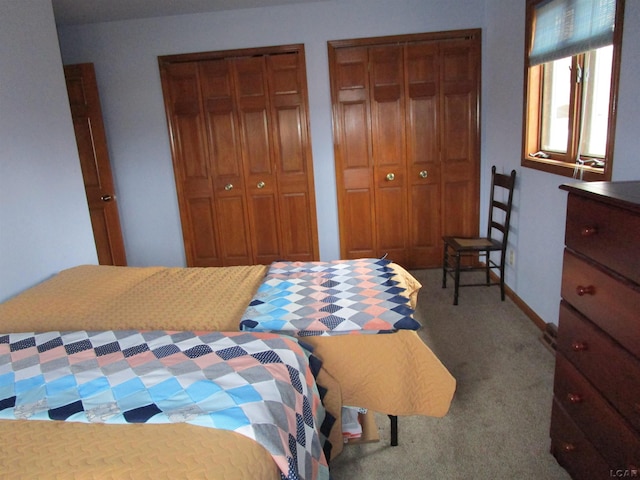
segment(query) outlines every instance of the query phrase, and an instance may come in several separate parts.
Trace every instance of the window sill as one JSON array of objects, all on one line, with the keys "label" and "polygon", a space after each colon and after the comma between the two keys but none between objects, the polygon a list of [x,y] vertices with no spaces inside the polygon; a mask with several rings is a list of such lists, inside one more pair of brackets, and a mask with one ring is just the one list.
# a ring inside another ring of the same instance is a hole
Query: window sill
[{"label": "window sill", "polygon": [[[574,178],[575,165],[556,160],[548,159],[543,159],[526,156],[522,159],[521,166],[558,175],[565,177],[580,179],[580,172]],[[583,181],[610,181],[610,173],[607,168],[597,168],[586,166],[581,166]]]}]

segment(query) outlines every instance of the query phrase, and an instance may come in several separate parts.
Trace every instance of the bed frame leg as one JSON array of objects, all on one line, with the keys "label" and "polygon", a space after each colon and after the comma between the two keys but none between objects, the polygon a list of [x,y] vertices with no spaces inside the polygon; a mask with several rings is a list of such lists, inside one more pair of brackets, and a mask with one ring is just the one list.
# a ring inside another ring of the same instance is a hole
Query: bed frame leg
[{"label": "bed frame leg", "polygon": [[391,446],[398,446],[398,427],[397,416],[393,415],[388,415],[389,418],[391,423],[390,422],[391,430]]}]

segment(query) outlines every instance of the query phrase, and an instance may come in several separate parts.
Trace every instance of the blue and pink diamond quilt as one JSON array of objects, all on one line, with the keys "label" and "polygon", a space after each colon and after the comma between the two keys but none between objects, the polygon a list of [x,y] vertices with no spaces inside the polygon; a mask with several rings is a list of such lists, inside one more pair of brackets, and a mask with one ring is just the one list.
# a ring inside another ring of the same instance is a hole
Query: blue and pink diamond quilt
[{"label": "blue and pink diamond quilt", "polygon": [[367,259],[343,260],[328,262],[273,262],[240,322],[240,329],[246,331],[266,331],[301,336],[377,333],[389,333],[402,329],[417,330],[421,326],[413,317],[414,311],[388,259]]},{"label": "blue and pink diamond quilt", "polygon": [[271,334],[234,332],[104,331],[59,332],[0,334],[0,419],[56,420],[104,423],[160,423],[183,422],[206,427],[230,430],[254,439],[267,449],[280,469],[283,479],[327,480],[329,476],[321,429],[325,414],[313,373],[314,357],[293,338]]}]

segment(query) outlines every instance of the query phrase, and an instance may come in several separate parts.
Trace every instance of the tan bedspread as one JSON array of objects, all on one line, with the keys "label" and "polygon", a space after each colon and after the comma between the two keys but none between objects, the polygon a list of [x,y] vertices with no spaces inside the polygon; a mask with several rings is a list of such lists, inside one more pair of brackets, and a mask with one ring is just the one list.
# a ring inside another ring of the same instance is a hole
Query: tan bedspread
[{"label": "tan bedspread", "polygon": [[[215,268],[189,268],[80,266],[65,271],[0,305],[0,332],[64,330],[106,330],[139,329],[236,331],[241,317],[268,267],[264,266],[246,266]],[[261,446],[239,436],[229,443],[230,432],[213,432],[187,425],[171,426],[157,435],[147,436],[132,456],[126,445],[136,445],[139,437],[134,429],[115,432],[120,426],[108,426],[100,436],[90,426],[77,424],[49,425],[55,422],[32,422],[27,426],[15,421],[10,433],[6,424],[2,423],[2,432],[19,439],[20,452],[5,443],[0,448],[0,468],[5,472],[28,467],[30,456],[44,454],[38,444],[30,450],[28,438],[49,438],[55,430],[61,441],[49,454],[52,467],[58,464],[61,472],[68,471],[70,461],[92,472],[99,472],[112,467],[120,476],[127,465],[138,465],[137,456],[144,456],[144,448],[159,465],[143,467],[155,470],[153,475],[142,474],[139,478],[236,478],[213,474],[236,462],[247,465],[258,462],[265,471],[250,471],[242,479],[278,478],[278,472],[268,453]],[[393,334],[307,337],[303,340],[315,347],[315,354],[323,360],[325,382],[337,381],[340,386],[333,389],[333,406],[342,404],[363,407],[385,414],[442,416],[447,413],[455,390],[456,381],[414,331],[401,331]],[[56,457],[66,451],[67,440],[82,444],[84,450],[103,449],[106,456],[91,463],[85,455]],[[414,305],[420,284],[402,268],[397,267]],[[341,451],[340,429],[334,428],[331,439],[334,445],[333,458]],[[104,440],[125,445],[120,449],[99,446]],[[233,458],[240,452],[248,452],[253,459]],[[198,469],[208,472],[207,477],[197,474]],[[49,465],[46,457],[41,465]],[[92,473],[80,477],[91,478]]]},{"label": "tan bedspread", "polygon": [[[115,425],[68,422],[24,420],[0,420],[0,478],[27,480],[58,479],[142,480],[177,479],[244,480],[280,480],[280,472],[268,451],[248,437],[226,430],[219,430],[182,423],[162,424],[129,424]],[[324,402],[328,410],[340,409],[339,385],[325,372],[321,372],[318,381],[329,388]],[[340,428],[336,428],[331,439],[338,454],[342,448]]]},{"label": "tan bedspread", "polygon": [[151,330],[202,330],[237,331],[241,316],[267,270],[267,266],[245,266],[213,268],[119,267],[85,265],[62,271],[54,277],[24,292],[0,305],[0,331],[22,332],[52,330],[121,330],[128,329]]},{"label": "tan bedspread", "polygon": [[3,440],[0,444],[0,478],[27,480],[60,479],[158,479],[273,480],[280,479],[279,471],[268,451],[252,440],[234,432],[207,428],[186,424],[145,424],[111,425],[59,422],[9,420],[0,422]]}]

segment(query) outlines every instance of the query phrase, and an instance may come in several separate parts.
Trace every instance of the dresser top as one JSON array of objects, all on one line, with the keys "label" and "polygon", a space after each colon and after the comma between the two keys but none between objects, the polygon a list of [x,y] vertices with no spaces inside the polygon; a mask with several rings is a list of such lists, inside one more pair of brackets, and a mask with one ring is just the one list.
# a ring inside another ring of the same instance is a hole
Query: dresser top
[{"label": "dresser top", "polygon": [[640,181],[623,181],[621,182],[583,182],[571,184],[564,184],[559,187],[571,193],[612,205],[629,209],[634,211],[640,213]]}]

